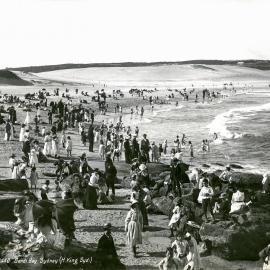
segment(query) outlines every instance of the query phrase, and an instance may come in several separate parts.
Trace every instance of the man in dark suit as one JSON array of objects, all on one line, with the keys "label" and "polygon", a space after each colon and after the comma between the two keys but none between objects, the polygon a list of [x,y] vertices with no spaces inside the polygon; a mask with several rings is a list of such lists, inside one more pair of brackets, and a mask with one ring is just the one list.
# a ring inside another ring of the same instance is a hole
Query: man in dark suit
[{"label": "man in dark suit", "polygon": [[93,152],[94,138],[94,129],[91,123],[88,130],[89,149],[89,152]]},{"label": "man in dark suit", "polygon": [[148,139],[147,140],[147,135],[145,134],[143,134],[143,138],[141,142],[141,154],[144,159],[146,159],[146,160],[149,164],[150,160],[149,155],[150,147],[150,143]]},{"label": "man in dark suit", "polygon": [[8,119],[5,127],[5,131],[7,135],[7,141],[11,140],[10,139],[11,133],[11,127],[10,120]]},{"label": "man in dark suit", "polygon": [[96,253],[97,253],[98,261],[101,265],[100,264],[100,269],[125,269],[125,267],[121,262],[118,257],[114,243],[114,241],[111,235],[111,227],[112,227],[111,223],[107,223],[104,227],[104,233],[101,237],[98,242],[98,245]]}]

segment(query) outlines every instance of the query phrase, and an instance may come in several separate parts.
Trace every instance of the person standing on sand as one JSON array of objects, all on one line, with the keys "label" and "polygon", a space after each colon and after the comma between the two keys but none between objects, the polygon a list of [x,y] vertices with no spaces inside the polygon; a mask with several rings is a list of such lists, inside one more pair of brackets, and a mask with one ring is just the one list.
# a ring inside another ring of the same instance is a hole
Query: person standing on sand
[{"label": "person standing on sand", "polygon": [[124,143],[125,160],[125,163],[130,164],[131,162],[131,157],[132,153],[130,145],[129,139],[130,138],[126,137]]},{"label": "person standing on sand", "polygon": [[111,186],[112,193],[114,197],[115,195],[115,186],[114,188],[117,172],[117,171],[110,156],[111,155],[107,155],[106,157],[105,164],[105,171],[106,183],[107,187],[106,196],[110,195],[109,194],[109,190]]},{"label": "person standing on sand", "polygon": [[[99,171],[98,169],[94,169],[94,171],[91,176],[90,179],[88,175],[89,181],[86,189],[85,196],[85,208],[91,210],[97,210],[97,189],[99,189],[98,181],[99,179]],[[87,174],[84,176],[87,177]]]},{"label": "person standing on sand", "polygon": [[50,132],[47,132],[45,137],[44,138],[44,146],[43,153],[46,157],[47,156],[51,155],[51,149],[52,139],[50,135]]},{"label": "person standing on sand", "polygon": [[67,139],[66,145],[67,157],[71,157],[72,153],[71,155],[72,151],[72,141],[70,136],[68,136]]},{"label": "person standing on sand", "polygon": [[146,162],[150,163],[149,153],[150,149],[150,143],[148,139],[147,140],[147,135],[145,134],[143,134],[143,138],[141,142],[141,153],[142,157],[144,157],[146,161]]},{"label": "person standing on sand", "polygon": [[10,139],[11,133],[11,127],[10,120],[8,119],[5,126],[5,136],[4,140],[7,141],[11,140]]},{"label": "person standing on sand", "polygon": [[89,125],[88,134],[89,148],[89,152],[93,152],[94,138],[94,129],[92,124]]},{"label": "person standing on sand", "polygon": [[19,141],[22,142],[24,141],[25,125],[26,124],[22,124],[21,127],[19,137]]},{"label": "person standing on sand", "polygon": [[30,145],[30,141],[28,137],[26,137],[24,143],[23,141],[23,146],[22,151],[24,154],[25,155],[27,164],[29,163],[29,159],[30,149],[31,148]]},{"label": "person standing on sand", "polygon": [[194,154],[193,145],[191,141],[189,141],[188,144],[189,144],[190,156],[192,159],[194,156]]},{"label": "person standing on sand", "polygon": [[129,211],[125,220],[125,230],[127,233],[127,246],[129,246],[132,250],[133,256],[135,257],[137,256],[136,247],[138,244],[142,244],[142,234],[143,218],[138,206],[138,201],[134,200],[131,202],[131,206],[130,211]]},{"label": "person standing on sand", "polygon": [[117,269],[120,270],[125,269],[125,267],[121,262],[118,257],[114,243],[114,241],[111,235],[111,231],[112,227],[111,223],[107,223],[103,228],[104,229],[104,233],[99,240],[97,249],[96,254],[100,263],[100,269],[109,270]]},{"label": "person standing on sand", "polygon": [[34,165],[31,170],[30,178],[30,182],[31,188],[32,190],[34,186],[34,190],[36,193],[36,188],[38,179],[38,175],[36,171],[36,167]]}]

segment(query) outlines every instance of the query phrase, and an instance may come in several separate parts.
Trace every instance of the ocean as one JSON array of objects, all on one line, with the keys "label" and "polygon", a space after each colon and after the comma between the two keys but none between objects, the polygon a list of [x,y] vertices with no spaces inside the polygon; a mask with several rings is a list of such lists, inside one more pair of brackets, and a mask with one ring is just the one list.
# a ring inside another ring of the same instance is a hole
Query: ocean
[{"label": "ocean", "polygon": [[[263,173],[269,170],[270,158],[270,89],[265,88],[256,88],[250,92],[244,92],[237,94],[230,95],[224,99],[221,99],[208,103],[181,102],[177,108],[174,104],[168,105],[155,105],[153,111],[147,110],[142,120],[139,116],[135,117],[131,120],[129,115],[124,118],[124,122],[129,122],[134,127],[138,125],[142,133],[147,133],[150,141],[155,141],[156,144],[161,143],[166,139],[168,140],[169,150],[173,147],[173,142],[177,135],[181,138],[183,133],[187,136],[187,140],[192,141],[194,148],[194,158],[190,160],[188,149],[184,149],[184,161],[193,164],[201,164],[203,163],[215,165],[218,163],[226,165],[229,164],[238,164],[244,167],[244,170],[259,173]],[[201,148],[203,138],[210,140],[210,152],[204,153]],[[217,133],[218,139],[213,141],[213,133]]]}]

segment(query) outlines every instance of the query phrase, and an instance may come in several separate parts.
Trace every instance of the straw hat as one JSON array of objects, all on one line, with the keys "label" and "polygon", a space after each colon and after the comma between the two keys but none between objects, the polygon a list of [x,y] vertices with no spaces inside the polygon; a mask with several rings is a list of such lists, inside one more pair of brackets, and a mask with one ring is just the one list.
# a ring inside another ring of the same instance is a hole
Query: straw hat
[{"label": "straw hat", "polygon": [[138,201],[134,199],[134,200],[131,201],[131,206],[136,205],[134,204],[138,204]]},{"label": "straw hat", "polygon": [[147,168],[145,164],[141,164],[139,167],[139,170],[142,171],[146,170]]}]

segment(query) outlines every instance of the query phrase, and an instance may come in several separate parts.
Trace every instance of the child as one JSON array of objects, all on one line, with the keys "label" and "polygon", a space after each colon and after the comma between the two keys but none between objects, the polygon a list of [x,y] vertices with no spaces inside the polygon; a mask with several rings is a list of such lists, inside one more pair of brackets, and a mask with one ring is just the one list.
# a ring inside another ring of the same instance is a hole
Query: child
[{"label": "child", "polygon": [[46,130],[44,126],[43,125],[41,133],[42,137],[45,137],[46,134]]},{"label": "child", "polygon": [[105,156],[105,148],[103,140],[100,140],[99,151],[99,155],[102,160],[104,160]]},{"label": "child", "polygon": [[66,143],[67,157],[71,157],[72,147],[72,143],[70,135],[69,137],[68,135]]},{"label": "child", "polygon": [[65,147],[66,141],[66,139],[67,141],[66,136],[64,129],[62,133],[61,142],[64,149]]},{"label": "child", "polygon": [[30,153],[30,157],[29,164],[31,166],[36,166],[34,165],[38,164],[38,159],[35,149],[31,149]]},{"label": "child", "polygon": [[36,171],[36,167],[34,167],[36,166],[32,167],[30,177],[30,182],[31,188],[32,190],[34,185],[34,189],[36,193],[36,188],[38,179],[38,175]]}]

